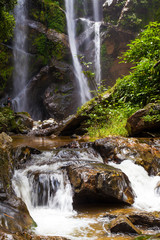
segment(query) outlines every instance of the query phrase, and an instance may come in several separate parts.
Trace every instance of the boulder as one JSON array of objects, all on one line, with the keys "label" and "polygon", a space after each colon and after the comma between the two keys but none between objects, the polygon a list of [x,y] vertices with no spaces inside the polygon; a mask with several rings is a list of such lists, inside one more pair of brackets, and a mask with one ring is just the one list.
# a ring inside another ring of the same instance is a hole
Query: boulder
[{"label": "boulder", "polygon": [[27,106],[27,110],[30,114],[34,120],[53,118],[58,121],[62,120],[66,118],[71,114],[75,113],[76,109],[78,105],[77,100],[74,100],[74,104],[72,104],[73,99],[77,99],[75,95],[76,85],[74,79],[73,70],[71,66],[65,63],[57,61],[56,59],[52,59],[51,63],[40,70],[37,75],[34,76],[28,85],[26,91],[27,96],[29,96],[27,100],[28,104]]},{"label": "boulder", "polygon": [[136,234],[140,234],[141,232],[138,228],[134,226],[130,220],[124,216],[120,216],[118,217],[112,221],[111,222],[109,225],[110,225],[110,229],[111,233],[125,233]]},{"label": "boulder", "polygon": [[130,221],[136,226],[137,226],[144,229],[142,230],[148,230],[146,229],[154,227],[152,228],[160,227],[160,213],[158,212],[147,212],[135,209],[129,208],[131,209],[124,208],[126,209],[117,210],[110,212],[109,212],[103,217],[108,219],[111,221],[120,217],[124,217],[128,219]]},{"label": "boulder", "polygon": [[15,168],[18,168],[18,165],[24,163],[30,159],[30,153],[37,153],[36,149],[30,149],[26,147],[20,148],[12,148],[12,138],[5,133],[1,133],[0,136],[0,212],[1,216],[0,221],[0,231],[1,229],[5,232],[15,233],[17,231],[22,233],[24,231],[31,228],[35,224],[29,213],[26,206],[21,199],[17,198],[14,193],[12,186],[12,179],[13,173]]},{"label": "boulder", "polygon": [[132,115],[127,121],[126,128],[130,136],[151,136],[155,137],[158,133],[160,136],[160,104],[153,104],[153,103],[145,106],[145,108],[139,110]]},{"label": "boulder", "polygon": [[30,216],[25,204],[19,199],[15,197],[9,200],[10,201],[0,202],[0,212],[1,216],[0,223],[0,231],[1,229],[11,232],[9,233],[13,233],[17,232],[21,233],[27,229],[29,229],[33,226],[36,225]]},{"label": "boulder", "polygon": [[95,202],[101,201],[104,202],[111,202],[109,203],[116,202],[123,202],[131,205],[134,201],[134,194],[131,187],[127,176],[120,170],[106,165],[102,163],[89,163],[85,164],[85,161],[83,164],[71,165],[66,168],[74,193],[74,204],[77,205],[78,203]]},{"label": "boulder", "polygon": [[93,144],[93,147],[99,152],[103,159],[105,163],[110,162],[108,161],[113,161],[117,163],[120,163],[126,159],[134,161],[135,163],[144,167],[147,172],[151,175],[155,175],[159,174],[160,168],[160,152],[159,143],[158,141],[142,139],[139,140],[135,138],[113,137],[106,137],[108,138],[100,139],[96,140]]}]

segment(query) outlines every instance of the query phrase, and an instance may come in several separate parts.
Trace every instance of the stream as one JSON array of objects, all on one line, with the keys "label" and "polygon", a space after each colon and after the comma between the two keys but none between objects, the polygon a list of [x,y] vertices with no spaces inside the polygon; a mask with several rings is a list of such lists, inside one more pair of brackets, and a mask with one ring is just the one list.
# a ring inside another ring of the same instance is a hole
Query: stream
[{"label": "stream", "polygon": [[[107,231],[105,226],[109,221],[109,217],[104,217],[106,213],[123,212],[133,212],[136,208],[138,212],[140,210],[151,211],[160,210],[160,200],[158,195],[154,192],[154,188],[160,180],[160,176],[153,177],[149,177],[146,171],[141,166],[135,165],[132,161],[128,160],[124,161],[120,164],[110,163],[110,165],[119,168],[128,175],[136,196],[134,204],[130,207],[126,205],[102,204],[87,204],[78,206],[76,209],[73,209],[73,194],[70,182],[65,170],[63,167],[68,164],[64,156],[60,156],[64,161],[57,161],[55,160],[57,156],[54,151],[55,148],[70,143],[73,139],[64,137],[52,139],[53,138],[45,137],[31,137],[15,136],[13,139],[13,146],[28,145],[43,151],[41,155],[33,155],[31,162],[27,164],[26,168],[22,167],[22,169],[16,170],[13,179],[13,187],[17,196],[21,198],[25,202],[30,213],[30,214],[38,226],[33,230],[37,235],[50,236],[58,236],[65,237],[72,240],[105,240],[109,239],[118,240],[125,240],[134,239],[132,235],[116,234],[111,234]],[[101,156],[97,159],[93,156],[88,156],[87,161],[98,162],[102,162]],[[86,158],[83,153],[79,153],[81,159]],[[147,233],[156,233],[152,229]],[[70,161],[75,161],[74,157]]]}]

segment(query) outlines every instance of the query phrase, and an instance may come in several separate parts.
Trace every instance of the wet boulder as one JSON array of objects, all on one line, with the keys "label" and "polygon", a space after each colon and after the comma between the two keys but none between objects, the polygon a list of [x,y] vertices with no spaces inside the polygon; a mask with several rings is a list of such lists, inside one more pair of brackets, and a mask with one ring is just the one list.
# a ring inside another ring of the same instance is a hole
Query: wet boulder
[{"label": "wet boulder", "polygon": [[28,211],[26,206],[20,199],[16,197],[14,191],[12,187],[12,179],[13,173],[15,168],[17,168],[19,163],[22,162],[29,160],[31,152],[35,153],[34,152],[34,150],[30,150],[26,147],[21,149],[19,148],[15,148],[15,150],[12,146],[12,138],[10,137],[5,133],[1,133],[0,136],[0,216],[1,214],[0,221],[0,229],[4,229],[2,230],[6,232],[8,231],[12,233],[18,232],[22,232],[27,229],[31,228],[32,227],[34,223]]},{"label": "wet boulder", "polygon": [[36,225],[30,216],[25,204],[19,199],[15,197],[7,201],[3,202],[0,203],[0,212],[1,216],[0,221],[0,229],[2,229],[6,231],[9,231],[10,233],[21,232],[21,233],[27,229],[29,229],[34,226]]},{"label": "wet boulder", "polygon": [[0,108],[0,132],[12,133],[17,134],[24,134],[29,132],[33,125],[33,121],[29,115],[29,114],[25,112],[21,113],[15,113],[11,108],[7,107],[2,107],[4,108]]},{"label": "wet boulder", "polygon": [[84,162],[79,165],[71,165],[66,168],[74,193],[74,200],[75,206],[77,203],[98,202],[111,202],[109,203],[116,202],[123,202],[131,205],[134,201],[134,194],[131,187],[127,176],[120,170],[106,165],[102,163],[86,163]]},{"label": "wet boulder", "polygon": [[160,168],[160,141],[151,139],[153,140],[148,141],[145,139],[127,138],[121,137],[106,137],[108,138],[100,139],[96,140],[93,144],[94,149],[95,149],[99,152],[103,159],[105,163],[110,162],[108,161],[113,161],[117,163],[120,163],[125,160],[131,160],[135,162],[135,163],[144,167],[145,169],[149,174],[150,175],[154,175],[159,174]]},{"label": "wet boulder", "polygon": [[134,226],[130,220],[124,216],[120,216],[110,222],[110,227],[109,227],[111,232],[114,233],[125,233],[136,234],[140,234],[141,232],[138,228]]},{"label": "wet boulder", "polygon": [[[112,223],[116,224],[117,220],[122,218],[123,219],[127,219],[137,228],[143,231],[143,233],[149,229],[154,228],[152,229],[159,228],[160,226],[160,216],[159,212],[147,212],[135,209],[130,208],[130,209],[125,208],[125,209],[118,210],[114,210],[110,212],[109,212],[104,216],[104,220],[106,218],[110,223],[108,224],[109,228],[111,224],[112,226]],[[106,226],[107,228],[107,225]]]}]

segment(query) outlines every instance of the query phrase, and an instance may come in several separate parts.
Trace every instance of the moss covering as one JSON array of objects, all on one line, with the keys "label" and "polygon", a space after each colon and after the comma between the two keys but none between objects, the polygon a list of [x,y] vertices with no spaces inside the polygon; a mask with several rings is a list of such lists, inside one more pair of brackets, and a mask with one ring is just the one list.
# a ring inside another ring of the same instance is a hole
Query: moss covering
[{"label": "moss covering", "polygon": [[65,48],[63,44],[59,41],[60,42],[54,42],[49,40],[45,35],[46,34],[38,34],[33,40],[33,44],[38,55],[42,57],[42,62],[43,60],[44,65],[48,63],[48,62],[53,56],[60,60],[62,59],[65,53]]},{"label": "moss covering", "polygon": [[28,128],[25,126],[21,116],[14,113],[12,109],[8,107],[3,107],[5,108],[0,108],[0,133],[5,132],[10,133],[8,132],[19,133],[26,133],[27,130],[28,132]]},{"label": "moss covering", "polygon": [[66,21],[64,9],[63,11],[62,7],[64,7],[60,5],[62,5],[62,1],[48,0],[36,0],[35,2],[31,1],[31,5],[30,9],[31,9],[29,14],[32,19],[36,21],[38,21],[42,23],[48,28],[54,29],[58,32],[62,33],[65,32]]}]

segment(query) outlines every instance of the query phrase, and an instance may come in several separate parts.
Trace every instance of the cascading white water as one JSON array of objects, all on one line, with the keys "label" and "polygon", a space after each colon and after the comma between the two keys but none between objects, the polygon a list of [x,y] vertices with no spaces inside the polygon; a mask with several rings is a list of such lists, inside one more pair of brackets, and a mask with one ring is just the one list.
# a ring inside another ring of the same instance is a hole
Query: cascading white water
[{"label": "cascading white water", "polygon": [[151,211],[160,211],[160,195],[158,194],[157,193],[155,189],[157,185],[160,181],[160,177],[158,176],[148,176],[148,174],[142,166],[137,165],[133,162],[130,160],[125,160],[120,164],[110,163],[111,166],[121,169],[128,177],[131,183],[131,184],[136,196],[135,199],[133,206],[142,210]]},{"label": "cascading white water", "polygon": [[75,1],[73,0],[65,0],[66,12],[67,25],[69,40],[70,46],[73,62],[74,69],[75,75],[76,78],[78,83],[80,94],[80,104],[83,104],[91,98],[90,90],[88,85],[87,80],[83,72],[82,67],[78,58],[78,53],[76,41],[76,31],[75,20],[74,9],[74,5]]},{"label": "cascading white water", "polygon": [[[15,171],[12,182],[15,193],[19,197],[25,202],[30,213],[37,225],[34,233],[46,236],[58,236],[67,237],[70,239],[79,240],[83,239],[86,240],[91,238],[86,237],[86,229],[90,229],[90,224],[96,221],[92,219],[82,218],[76,218],[77,213],[73,209],[72,203],[73,201],[73,195],[71,186],[67,175],[65,171],[61,169],[61,163],[56,163],[49,165],[32,165],[26,169],[19,170]],[[41,155],[34,156],[34,160],[39,163],[45,159],[49,160],[52,156],[52,153],[45,152]]]},{"label": "cascading white water", "polygon": [[95,22],[95,79],[97,86],[100,86],[101,82],[101,70],[100,55],[100,49],[101,51],[100,42],[100,30],[101,22]]},{"label": "cascading white water", "polygon": [[100,86],[101,80],[101,70],[100,55],[100,51],[101,49],[100,44],[101,46],[100,37],[100,31],[101,23],[100,8],[99,1],[95,0],[93,0],[93,10],[94,14],[95,28],[95,62],[94,60],[95,64],[95,80],[98,88],[99,84]]},{"label": "cascading white water", "polygon": [[27,28],[25,22],[26,24],[27,13],[26,4],[26,0],[18,0],[18,2],[16,6],[14,11],[16,24],[14,32],[14,43],[13,52],[14,60],[13,58],[14,63],[13,80],[13,90],[14,102],[13,100],[15,111],[25,111],[26,99],[24,88],[25,88],[28,74],[28,54],[26,53],[27,43]]}]

